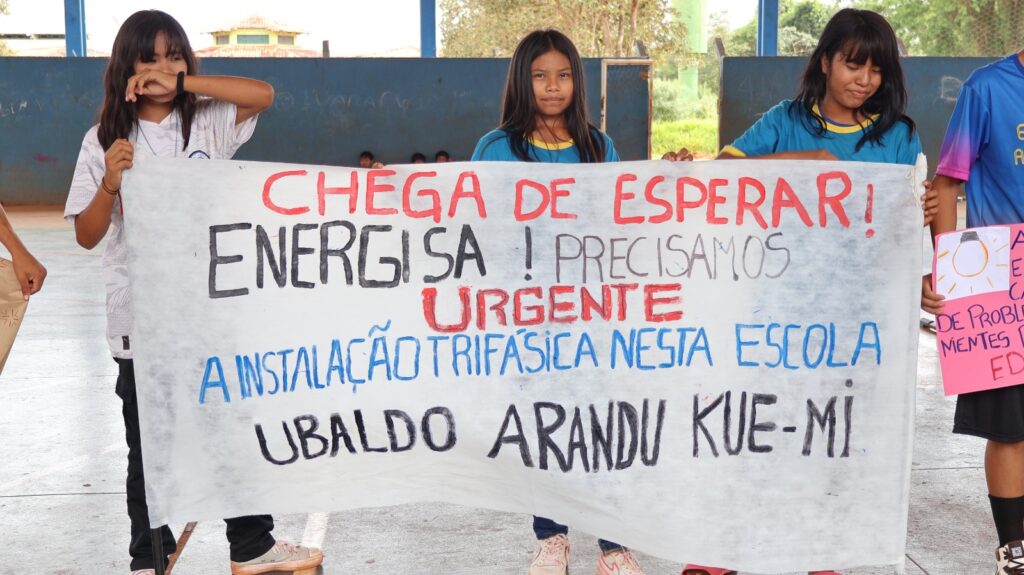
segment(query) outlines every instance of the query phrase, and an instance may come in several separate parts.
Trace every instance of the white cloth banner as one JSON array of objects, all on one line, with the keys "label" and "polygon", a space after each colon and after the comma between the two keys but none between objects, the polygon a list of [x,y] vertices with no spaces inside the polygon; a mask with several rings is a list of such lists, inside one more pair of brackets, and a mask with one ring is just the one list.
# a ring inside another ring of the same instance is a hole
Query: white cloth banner
[{"label": "white cloth banner", "polygon": [[761,572],[903,564],[915,388],[922,223],[916,184],[925,178],[911,166],[790,161],[644,162],[592,165],[473,163],[357,169],[248,162],[138,159],[123,185],[135,325],[132,334],[150,515],[153,524],[254,514],[323,511],[433,500],[540,515],[656,556]]}]

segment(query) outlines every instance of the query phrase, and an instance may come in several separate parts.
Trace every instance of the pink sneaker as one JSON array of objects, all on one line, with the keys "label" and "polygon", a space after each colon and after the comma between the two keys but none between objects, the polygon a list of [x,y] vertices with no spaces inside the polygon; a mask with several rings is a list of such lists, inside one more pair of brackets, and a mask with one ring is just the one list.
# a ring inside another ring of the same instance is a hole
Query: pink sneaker
[{"label": "pink sneaker", "polygon": [[567,536],[563,534],[558,534],[543,540],[529,568],[528,575],[567,575],[570,552],[570,546]]},{"label": "pink sneaker", "polygon": [[621,548],[606,553],[602,552],[597,566],[596,575],[645,575],[631,551],[625,548]]}]

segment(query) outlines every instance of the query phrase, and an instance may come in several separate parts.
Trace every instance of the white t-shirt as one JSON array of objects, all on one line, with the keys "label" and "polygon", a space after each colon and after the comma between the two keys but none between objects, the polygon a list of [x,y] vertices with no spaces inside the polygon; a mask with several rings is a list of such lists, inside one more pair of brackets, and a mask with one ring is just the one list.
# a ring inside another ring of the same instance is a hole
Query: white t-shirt
[{"label": "white t-shirt", "polygon": [[[236,105],[204,97],[198,101],[188,147],[182,151],[183,140],[176,111],[159,123],[140,120],[139,129],[130,135],[136,157],[143,155],[162,157],[182,157],[202,159],[230,159],[241,145],[251,137],[256,124],[256,116],[236,125]],[[132,355],[129,338],[132,326],[129,281],[127,267],[127,250],[124,238],[120,198],[113,205],[107,243],[102,262],[107,296],[107,340],[114,358],[130,359]],[[76,216],[87,208],[95,195],[105,172],[104,151],[98,141],[98,125],[92,127],[85,135],[77,162],[64,213],[65,218],[73,224]]]}]

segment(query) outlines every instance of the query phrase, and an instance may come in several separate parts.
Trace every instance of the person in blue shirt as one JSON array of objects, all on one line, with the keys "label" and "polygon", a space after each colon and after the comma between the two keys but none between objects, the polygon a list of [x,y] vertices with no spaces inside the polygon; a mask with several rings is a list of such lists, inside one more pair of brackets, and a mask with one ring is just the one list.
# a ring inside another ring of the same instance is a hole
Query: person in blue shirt
[{"label": "person in blue shirt", "polygon": [[522,39],[511,60],[503,98],[500,126],[480,138],[471,157],[471,161],[512,161],[566,163],[612,162],[620,161],[612,140],[589,121],[582,64],[575,47],[569,38],[554,30],[534,31]]},{"label": "person in blue shirt", "polygon": [[[962,87],[945,135],[933,185],[938,195],[939,209],[932,224],[932,236],[957,229],[956,199],[961,186],[965,184],[967,201],[967,227],[1018,224],[1024,220],[1024,55],[1022,50],[972,72]],[[1024,384],[958,395],[953,432],[986,438],[985,469],[991,508],[999,542],[996,554],[997,573],[1024,575],[1024,421]],[[944,295],[933,292],[930,275],[922,283],[922,309],[937,314],[942,312]]]},{"label": "person in blue shirt", "polygon": [[784,100],[769,110],[750,128],[734,142],[722,150],[719,158],[751,157],[785,159],[809,159],[914,164],[921,147],[914,123],[906,114],[907,94],[895,35],[890,25],[882,16],[868,10],[844,9],[836,13],[826,26],[805,70],[797,98]]},{"label": "person in blue shirt", "polygon": [[[718,159],[753,158],[831,160],[907,164],[914,165],[921,148],[913,120],[906,115],[907,95],[895,33],[888,22],[879,14],[866,10],[847,8],[837,12],[828,22],[806,66],[796,99],[782,101],[768,111],[733,143],[722,150]],[[682,575],[736,575],[733,569],[688,564]],[[926,194],[924,208],[927,221],[937,208],[937,198]],[[839,575],[833,571],[815,571],[812,575]]]},{"label": "person in blue shirt", "polygon": [[[582,62],[575,46],[567,36],[555,30],[539,30],[530,33],[521,40],[510,61],[503,99],[500,126],[479,139],[470,161],[578,163],[612,162],[620,160],[612,140],[589,121]],[[541,543],[529,568],[528,575],[567,575],[570,555],[567,526],[559,524],[550,519],[535,516],[533,523],[535,535]],[[599,539],[601,552],[597,569],[598,574],[644,575],[632,552],[618,544]]]}]

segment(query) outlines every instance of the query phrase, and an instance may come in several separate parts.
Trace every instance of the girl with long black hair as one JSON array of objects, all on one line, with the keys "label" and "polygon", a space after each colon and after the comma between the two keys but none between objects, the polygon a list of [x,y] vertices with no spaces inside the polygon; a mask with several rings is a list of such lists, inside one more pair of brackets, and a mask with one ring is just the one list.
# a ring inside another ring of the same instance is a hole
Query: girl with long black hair
[{"label": "girl with long black hair", "polygon": [[511,59],[505,86],[499,127],[479,139],[471,160],[570,163],[584,163],[618,161],[619,157],[610,138],[591,123],[586,101],[586,89],[581,58],[570,39],[556,30],[538,30],[527,35],[520,42]]},{"label": "girl with long black hair", "polygon": [[888,22],[879,14],[866,10],[848,8],[839,11],[828,21],[816,48],[809,58],[796,99],[783,101],[769,110],[735,142],[722,150],[718,158],[753,157],[787,159],[817,159],[914,164],[921,149],[914,122],[906,115],[907,95],[896,36]]},{"label": "girl with long black hair", "polygon": [[[174,551],[174,537],[167,526],[161,527],[165,557],[155,558],[151,543],[142,460],[139,418],[130,336],[132,320],[126,249],[120,205],[122,175],[139,155],[172,158],[228,159],[252,136],[258,114],[272,105],[274,89],[265,82],[246,78],[198,75],[197,60],[181,25],[166,13],[148,9],[129,16],[116,36],[104,78],[104,97],[99,123],[85,134],[65,210],[65,217],[74,225],[78,244],[91,250],[110,232],[102,264],[107,294],[107,338],[111,353],[118,366],[116,391],[121,400],[128,446],[127,505],[131,525],[130,568],[134,575],[153,575],[158,560],[167,563],[166,554]],[[248,575],[313,568],[322,563],[322,552],[275,540],[271,533],[275,523],[269,515],[225,519],[233,575]]]},{"label": "girl with long black hair", "polygon": [[[619,159],[612,140],[591,123],[586,101],[586,87],[581,59],[576,48],[570,39],[556,30],[537,30],[524,37],[517,47],[510,62],[505,87],[499,127],[481,137],[470,160],[477,161],[507,161],[569,163],[613,162]],[[529,575],[567,575],[570,555],[567,526],[559,524],[550,519],[534,516],[534,532],[541,544],[529,568]],[[599,540],[601,552],[597,568],[598,575],[644,575],[631,550],[612,542]]]},{"label": "girl with long black hair", "polygon": [[[895,33],[883,16],[867,10],[847,8],[839,11],[829,20],[806,66],[796,99],[783,101],[769,110],[733,143],[722,150],[718,159],[753,158],[830,160],[890,163],[914,165],[922,148],[913,121],[905,112],[908,98]],[[688,564],[681,575],[737,575],[732,569]],[[922,197],[926,224],[938,208],[937,196],[932,192]],[[834,571],[814,571],[811,575],[840,575]]]}]

